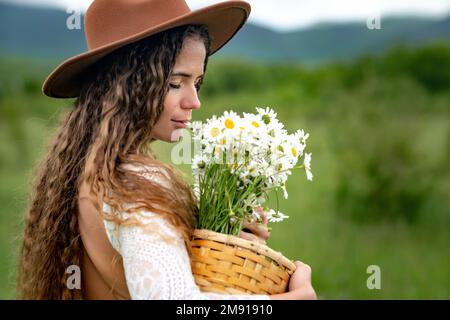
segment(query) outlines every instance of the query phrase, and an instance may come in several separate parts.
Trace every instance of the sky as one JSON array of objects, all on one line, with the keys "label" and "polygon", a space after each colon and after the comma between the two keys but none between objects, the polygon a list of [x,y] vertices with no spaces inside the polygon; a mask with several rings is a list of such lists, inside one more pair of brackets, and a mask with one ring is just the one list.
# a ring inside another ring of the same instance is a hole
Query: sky
[{"label": "sky", "polygon": [[[284,31],[307,27],[316,23],[329,22],[360,21],[365,21],[377,17],[382,21],[383,17],[391,15],[416,15],[429,16],[439,18],[450,14],[450,0],[246,0],[252,5],[252,10],[249,21],[267,26],[280,31]],[[71,8],[78,8],[84,12],[93,0],[14,0],[15,3],[24,3],[38,5],[59,7],[64,9]],[[192,10],[222,1],[220,0],[185,0]],[[7,1],[11,2],[11,0],[2,0]]]}]

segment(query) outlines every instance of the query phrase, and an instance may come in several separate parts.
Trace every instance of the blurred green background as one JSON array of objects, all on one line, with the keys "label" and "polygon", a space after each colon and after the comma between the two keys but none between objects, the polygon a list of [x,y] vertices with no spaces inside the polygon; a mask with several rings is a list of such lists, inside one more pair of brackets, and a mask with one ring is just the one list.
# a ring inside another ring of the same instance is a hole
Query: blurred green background
[{"label": "blurred green background", "polygon": [[[291,133],[300,127],[309,133],[308,150],[313,153],[312,168],[315,181],[307,182],[303,171],[296,171],[288,181],[289,199],[280,201],[280,210],[291,217],[287,220],[274,225],[269,245],[289,257],[310,264],[313,270],[313,284],[320,298],[327,299],[450,299],[450,41],[430,41],[415,46],[392,45],[389,49],[377,54],[364,53],[345,61],[328,61],[310,65],[302,64],[301,60],[261,62],[235,58],[212,57],[201,93],[202,108],[193,115],[196,120],[201,120],[229,109],[239,112],[253,112],[256,107],[272,107]],[[58,100],[44,97],[41,92],[42,82],[58,61],[54,59],[23,57],[3,52],[0,59],[0,299],[14,299],[18,252],[23,225],[22,220],[36,166],[45,153],[63,113],[70,108],[72,100]],[[381,290],[369,290],[366,283],[368,277],[367,268],[372,265],[380,266],[381,273]],[[156,142],[153,146],[161,158],[169,162],[171,145]],[[181,169],[189,173],[189,166],[183,165]]]}]

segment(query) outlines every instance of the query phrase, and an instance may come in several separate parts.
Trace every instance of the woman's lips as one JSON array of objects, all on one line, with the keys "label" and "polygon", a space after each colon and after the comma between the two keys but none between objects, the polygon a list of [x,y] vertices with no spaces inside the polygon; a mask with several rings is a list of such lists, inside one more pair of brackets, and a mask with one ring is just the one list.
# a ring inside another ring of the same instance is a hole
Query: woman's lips
[{"label": "woman's lips", "polygon": [[186,121],[187,122],[182,121],[172,120],[178,128],[185,128],[188,122]]}]

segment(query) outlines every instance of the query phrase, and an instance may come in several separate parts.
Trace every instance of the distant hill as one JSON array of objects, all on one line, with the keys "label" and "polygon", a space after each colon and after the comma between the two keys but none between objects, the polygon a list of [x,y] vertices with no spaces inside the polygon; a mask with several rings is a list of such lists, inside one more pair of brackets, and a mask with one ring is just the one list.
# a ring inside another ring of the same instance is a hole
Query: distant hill
[{"label": "distant hill", "polygon": [[297,31],[281,33],[259,26],[247,24],[242,32],[238,33],[229,45],[223,48],[222,54],[237,55],[254,59],[300,61],[307,63],[318,63],[333,60],[346,60],[362,54],[381,54],[396,45],[416,46],[434,41],[441,41],[450,42],[450,16],[445,19],[436,21],[431,19],[408,17],[386,18],[381,20],[381,30],[369,30],[364,22],[358,23],[324,24]]},{"label": "distant hill", "polygon": [[[336,60],[347,60],[362,54],[377,54],[382,53],[393,46],[401,44],[414,46],[437,40],[450,42],[450,16],[444,19],[438,20],[415,17],[399,17],[381,18],[381,30],[369,30],[364,22],[357,23],[323,24],[300,30],[288,32],[278,32],[268,28],[248,23],[217,55],[221,57],[235,56],[248,59],[267,62],[280,61],[295,61],[307,64],[313,64]],[[66,21],[69,15],[64,10],[17,5],[0,2],[0,53],[59,60],[82,52],[86,50],[83,30],[67,30]]]},{"label": "distant hill", "polygon": [[44,58],[54,58],[58,59],[85,51],[84,34],[82,30],[68,30],[66,27],[66,21],[68,14],[63,10],[14,5],[0,2],[0,50],[5,53]]}]

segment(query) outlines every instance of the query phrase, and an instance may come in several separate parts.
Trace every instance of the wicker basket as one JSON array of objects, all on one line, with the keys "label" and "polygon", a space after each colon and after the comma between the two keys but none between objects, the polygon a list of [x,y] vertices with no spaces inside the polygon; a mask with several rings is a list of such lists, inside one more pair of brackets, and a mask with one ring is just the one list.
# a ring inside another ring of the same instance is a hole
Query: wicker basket
[{"label": "wicker basket", "polygon": [[230,294],[275,294],[285,292],[291,275],[295,270],[295,264],[280,253],[273,250],[265,245],[249,241],[235,236],[223,234],[203,229],[195,229],[193,236],[193,240],[191,244],[191,257],[192,269],[196,283],[202,291]]}]

